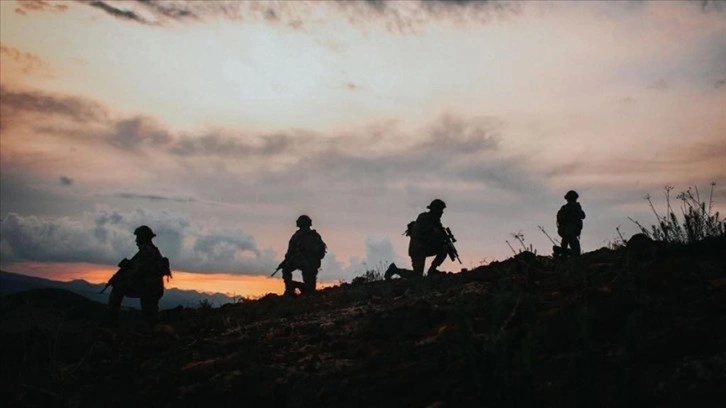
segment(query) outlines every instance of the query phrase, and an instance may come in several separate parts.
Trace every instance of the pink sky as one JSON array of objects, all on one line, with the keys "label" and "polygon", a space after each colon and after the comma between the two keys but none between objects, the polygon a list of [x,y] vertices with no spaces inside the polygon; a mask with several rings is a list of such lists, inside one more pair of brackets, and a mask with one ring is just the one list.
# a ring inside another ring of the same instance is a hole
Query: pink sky
[{"label": "pink sky", "polygon": [[407,267],[405,227],[435,197],[449,204],[442,222],[454,230],[464,265],[445,263],[444,269],[456,270],[512,255],[505,241],[518,231],[543,254],[552,246],[537,226],[554,233],[554,215],[566,190],[577,189],[587,216],[582,238],[584,250],[596,249],[616,238],[616,226],[628,233],[637,231],[628,216],[647,224],[655,222],[643,196],[651,193],[659,206],[665,184],[680,190],[697,185],[706,198],[710,182],[715,181],[714,208],[724,209],[726,141],[726,9],[716,2],[519,2],[491,4],[474,2],[147,2],[0,2],[0,267],[65,280],[77,269],[79,278],[95,279],[122,258],[134,255],[132,229],[145,223],[157,231],[156,243],[180,270],[178,285],[203,290],[260,294],[275,288],[266,277],[281,260],[298,215],[308,213],[330,247],[319,276],[326,281],[349,280],[366,270],[395,262]]}]

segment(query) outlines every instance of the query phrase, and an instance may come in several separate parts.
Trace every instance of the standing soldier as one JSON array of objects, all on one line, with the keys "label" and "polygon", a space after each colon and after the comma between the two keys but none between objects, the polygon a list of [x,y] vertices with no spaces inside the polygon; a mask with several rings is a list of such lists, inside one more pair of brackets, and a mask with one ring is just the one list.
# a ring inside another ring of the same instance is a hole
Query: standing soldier
[{"label": "standing soldier", "polygon": [[415,222],[409,223],[406,233],[410,238],[408,253],[411,259],[413,270],[401,269],[391,264],[385,274],[385,279],[391,279],[395,274],[403,278],[416,277],[423,277],[426,257],[435,256],[427,272],[428,276],[444,274],[437,269],[443,262],[449,252],[447,233],[441,222],[441,218],[446,205],[441,199],[434,199],[428,206],[429,211],[419,214]]},{"label": "standing soldier", "polygon": [[148,319],[155,319],[158,311],[158,303],[163,294],[164,289],[163,276],[171,276],[168,259],[163,257],[157,247],[153,244],[152,239],[156,236],[148,226],[143,225],[134,230],[138,252],[129,260],[125,258],[119,264],[120,269],[109,282],[113,287],[109,297],[110,318],[113,323],[117,320],[121,304],[124,297],[139,298],[142,310]]},{"label": "standing soldier", "polygon": [[583,226],[583,220],[586,216],[577,200],[579,196],[577,192],[569,190],[564,197],[568,202],[561,207],[556,216],[558,230],[558,234],[562,237],[561,246],[561,250],[557,251],[560,255],[580,255],[581,250],[579,239]]},{"label": "standing soldier", "polygon": [[[300,215],[296,221],[297,230],[290,239],[287,252],[284,259],[278,268],[282,270],[283,279],[285,284],[285,290],[284,294],[288,296],[294,296],[296,288],[300,289],[301,294],[310,294],[315,292],[318,269],[320,268],[322,259],[325,255],[327,247],[318,232],[311,228],[312,224],[311,218],[306,215]],[[292,280],[292,272],[299,269],[302,272],[303,283]]]}]

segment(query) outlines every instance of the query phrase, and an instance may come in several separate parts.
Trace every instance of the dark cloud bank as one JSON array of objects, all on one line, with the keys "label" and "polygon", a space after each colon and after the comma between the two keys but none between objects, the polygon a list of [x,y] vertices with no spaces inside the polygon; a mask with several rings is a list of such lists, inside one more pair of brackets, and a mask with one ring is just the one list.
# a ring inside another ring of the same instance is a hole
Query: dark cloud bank
[{"label": "dark cloud bank", "polygon": [[194,272],[265,273],[273,269],[278,261],[272,251],[259,249],[253,237],[241,230],[230,228],[210,228],[198,223],[192,223],[184,214],[141,209],[125,213],[112,210],[99,210],[80,219],[60,218],[49,219],[33,216],[22,216],[11,212],[0,223],[0,256],[5,263],[24,261],[51,262],[84,262],[113,265],[123,258],[132,256],[136,251],[132,232],[138,225],[152,225],[157,236],[156,241],[163,253],[171,258],[176,268]]}]

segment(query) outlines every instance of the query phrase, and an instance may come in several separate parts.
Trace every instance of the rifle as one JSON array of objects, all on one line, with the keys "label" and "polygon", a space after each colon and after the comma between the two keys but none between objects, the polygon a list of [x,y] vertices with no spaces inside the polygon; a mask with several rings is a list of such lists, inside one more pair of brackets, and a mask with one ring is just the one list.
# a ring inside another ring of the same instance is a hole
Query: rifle
[{"label": "rifle", "polygon": [[275,270],[270,276],[270,277],[274,277],[276,273],[282,269],[285,265],[286,261],[284,259],[278,266]]},{"label": "rifle", "polygon": [[269,276],[272,277],[280,270],[289,266],[294,266],[298,268],[305,265],[307,261],[300,248],[298,245],[292,247],[292,250],[288,252],[282,262],[278,266],[274,272]]},{"label": "rifle", "polygon": [[131,265],[131,261],[125,258],[121,260],[117,266],[120,268],[109,280],[104,287],[98,294],[102,294],[109,286],[115,285],[118,281],[120,279],[124,276],[129,269]]},{"label": "rifle", "polygon": [[445,229],[446,235],[446,244],[449,257],[453,261],[456,259],[461,265],[462,263],[460,259],[458,252],[454,244],[457,241],[452,232],[450,228],[446,227]]}]

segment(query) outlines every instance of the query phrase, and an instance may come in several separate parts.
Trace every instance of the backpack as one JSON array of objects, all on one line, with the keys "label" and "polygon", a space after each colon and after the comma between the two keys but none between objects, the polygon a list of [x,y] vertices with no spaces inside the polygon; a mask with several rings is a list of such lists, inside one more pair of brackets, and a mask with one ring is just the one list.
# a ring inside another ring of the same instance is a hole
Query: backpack
[{"label": "backpack", "polygon": [[303,256],[308,256],[312,258],[321,259],[324,257],[327,251],[327,246],[322,239],[318,232],[314,230],[310,230],[303,235],[300,240],[300,248]]},{"label": "backpack", "polygon": [[310,252],[319,259],[323,259],[327,251],[327,246],[322,239],[320,235],[317,231],[313,231],[314,240],[313,238],[311,244]]},{"label": "backpack", "polygon": [[408,223],[406,229],[402,235],[409,236],[411,236],[413,233],[415,227],[416,221],[412,221]]}]

